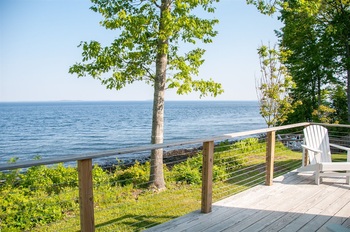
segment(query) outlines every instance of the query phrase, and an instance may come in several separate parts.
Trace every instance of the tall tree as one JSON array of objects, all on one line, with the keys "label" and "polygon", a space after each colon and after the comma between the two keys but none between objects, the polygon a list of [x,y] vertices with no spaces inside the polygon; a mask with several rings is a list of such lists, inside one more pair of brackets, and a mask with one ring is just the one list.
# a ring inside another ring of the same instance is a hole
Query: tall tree
[{"label": "tall tree", "polygon": [[338,68],[339,78],[345,78],[347,85],[347,102],[348,118],[347,120],[350,124],[350,0],[327,0],[326,3],[321,6],[319,21],[323,23],[325,32],[334,42],[332,47],[335,52],[334,60],[336,61],[336,68]]},{"label": "tall tree", "polygon": [[285,25],[277,34],[280,39],[280,43],[286,50],[290,51],[290,56],[286,59],[285,63],[290,71],[293,78],[297,85],[293,90],[294,97],[304,102],[304,104],[300,106],[290,118],[297,116],[298,120],[311,120],[312,114],[322,103],[322,98],[321,94],[325,84],[329,82],[327,69],[325,62],[321,62],[324,55],[324,43],[320,38],[319,31],[315,28],[316,19],[310,15],[307,9],[303,8],[299,1],[291,1],[280,10],[281,14],[280,19]]},{"label": "tall tree", "polygon": [[[163,143],[165,89],[170,88],[176,88],[178,94],[186,94],[192,91],[199,91],[201,97],[209,94],[215,96],[223,92],[222,85],[211,80],[197,80],[192,77],[199,75],[199,68],[204,62],[202,56],[206,50],[198,48],[187,52],[180,51],[180,46],[186,43],[194,44],[201,43],[211,43],[213,38],[217,33],[214,29],[214,25],[218,23],[218,19],[208,19],[200,18],[192,12],[214,13],[213,4],[220,0],[205,0],[201,1],[185,0],[93,0],[92,10],[101,14],[105,18],[100,24],[107,29],[118,30],[117,38],[109,46],[103,47],[98,41],[82,42],[79,46],[83,48],[82,57],[82,62],[74,64],[70,69],[69,73],[75,73],[80,77],[88,75],[99,80],[109,89],[114,89],[118,90],[136,81],[143,81],[154,86],[152,130],[151,140],[153,144]],[[165,188],[163,173],[163,149],[152,150],[151,157],[151,166],[150,181],[153,186],[159,189]]]},{"label": "tall tree", "polygon": [[[293,117],[299,117],[303,114],[302,120],[312,119],[312,112],[326,105],[335,106],[339,104],[333,104],[328,102],[331,98],[323,100],[322,96],[322,92],[326,91],[331,86],[347,86],[347,105],[350,106],[350,53],[349,49],[350,39],[350,0],[247,0],[248,3],[255,4],[262,13],[269,14],[279,11],[279,18],[284,24],[283,28],[277,33],[280,39],[280,45],[291,52],[291,56],[286,61],[286,65],[290,71],[297,86],[293,91],[295,99],[302,99],[304,103],[309,102],[308,104],[304,104],[297,109]],[[348,117],[347,121],[350,122],[350,107],[346,107],[348,111]],[[335,109],[338,110],[343,111],[343,109]]]},{"label": "tall tree", "polygon": [[286,67],[281,62],[285,57],[286,55],[276,49],[276,45],[273,47],[263,45],[258,48],[258,52],[260,63],[260,67],[261,75],[257,82],[257,93],[260,106],[260,114],[264,119],[268,127],[282,125],[287,120],[288,114],[292,112],[296,105],[301,103],[300,101],[296,101],[292,104],[293,100],[290,95],[290,90],[295,85]]}]

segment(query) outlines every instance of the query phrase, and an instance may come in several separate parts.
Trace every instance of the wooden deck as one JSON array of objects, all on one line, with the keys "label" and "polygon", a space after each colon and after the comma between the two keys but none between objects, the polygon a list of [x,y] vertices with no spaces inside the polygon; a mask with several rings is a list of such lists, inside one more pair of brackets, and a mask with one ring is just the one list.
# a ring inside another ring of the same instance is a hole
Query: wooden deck
[{"label": "wooden deck", "polygon": [[193,232],[200,231],[210,231],[214,232],[223,231],[253,231],[284,231],[288,232],[297,231],[331,231],[326,228],[333,223],[333,226],[341,225],[350,231],[350,185],[345,185],[345,178],[331,179],[324,179],[323,183],[319,185],[315,185],[313,176],[309,174],[300,174],[292,172],[275,179],[273,186],[266,186],[260,185],[238,194],[215,203],[212,212],[208,214],[202,214],[198,211],[196,211],[168,222],[151,228],[147,230],[148,232],[163,231],[189,231]]}]

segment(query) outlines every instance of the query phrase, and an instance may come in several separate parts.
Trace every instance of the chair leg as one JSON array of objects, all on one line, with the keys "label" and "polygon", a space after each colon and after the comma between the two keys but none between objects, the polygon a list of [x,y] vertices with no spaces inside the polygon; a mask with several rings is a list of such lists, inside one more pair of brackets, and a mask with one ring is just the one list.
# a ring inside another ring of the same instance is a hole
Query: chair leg
[{"label": "chair leg", "polygon": [[318,185],[319,185],[321,181],[320,182],[320,178],[319,175],[315,175],[315,184]]},{"label": "chair leg", "polygon": [[320,184],[320,178],[319,171],[316,171],[315,174],[315,184],[318,185]]},{"label": "chair leg", "polygon": [[319,165],[316,165],[315,176],[315,184],[318,185],[320,184],[320,169]]}]

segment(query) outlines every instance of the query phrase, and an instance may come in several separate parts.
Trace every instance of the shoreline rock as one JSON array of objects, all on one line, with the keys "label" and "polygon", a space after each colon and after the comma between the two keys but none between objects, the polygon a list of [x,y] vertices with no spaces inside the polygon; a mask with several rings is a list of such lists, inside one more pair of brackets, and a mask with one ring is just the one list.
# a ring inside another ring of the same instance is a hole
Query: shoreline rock
[{"label": "shoreline rock", "polygon": [[[170,167],[174,166],[176,164],[186,161],[187,159],[192,157],[196,155],[202,150],[202,146],[195,148],[187,148],[179,149],[168,151],[164,151],[163,154],[163,163]],[[99,166],[106,170],[112,171],[115,170],[115,166],[120,165],[124,166],[123,167],[123,168],[127,168],[133,166],[137,161],[141,164],[145,164],[146,162],[150,161],[150,156],[144,156],[144,157],[125,159],[120,161],[116,160],[113,162],[106,162],[108,163],[99,164]]]}]

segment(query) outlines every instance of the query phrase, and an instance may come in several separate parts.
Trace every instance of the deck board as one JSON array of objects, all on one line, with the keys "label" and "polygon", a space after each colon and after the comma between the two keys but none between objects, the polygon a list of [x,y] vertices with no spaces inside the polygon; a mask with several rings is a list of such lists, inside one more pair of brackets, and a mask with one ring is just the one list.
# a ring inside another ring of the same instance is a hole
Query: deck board
[{"label": "deck board", "polygon": [[275,179],[273,186],[268,186],[260,185],[215,203],[212,212],[208,214],[201,214],[199,210],[157,226],[151,228],[145,231],[151,232],[162,231],[189,231],[193,232],[198,231],[267,231],[327,231],[327,225],[334,223],[350,228],[350,185],[345,184],[345,179],[340,178],[324,179],[323,183],[315,186],[312,174],[301,174],[296,172],[292,172]]}]

